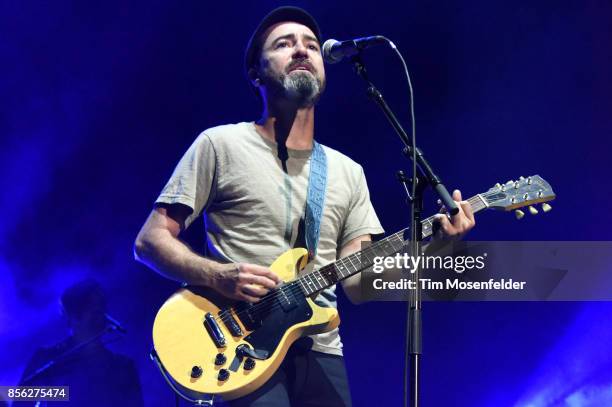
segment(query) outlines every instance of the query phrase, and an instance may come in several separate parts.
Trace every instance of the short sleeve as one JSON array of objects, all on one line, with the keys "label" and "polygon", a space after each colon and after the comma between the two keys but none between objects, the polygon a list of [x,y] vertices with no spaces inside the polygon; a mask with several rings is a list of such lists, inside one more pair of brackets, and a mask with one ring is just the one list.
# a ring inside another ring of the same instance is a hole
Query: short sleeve
[{"label": "short sleeve", "polygon": [[178,163],[171,177],[156,200],[156,204],[181,204],[189,207],[192,211],[185,222],[185,227],[189,226],[200,214],[214,198],[216,190],[217,166],[217,159],[214,147],[210,138],[206,133],[201,133]]},{"label": "short sleeve", "polygon": [[369,234],[381,234],[385,232],[382,227],[371,202],[368,188],[362,167],[359,167],[359,173],[358,182],[351,198],[348,211],[340,237],[339,245],[340,249],[353,239],[362,235]]}]

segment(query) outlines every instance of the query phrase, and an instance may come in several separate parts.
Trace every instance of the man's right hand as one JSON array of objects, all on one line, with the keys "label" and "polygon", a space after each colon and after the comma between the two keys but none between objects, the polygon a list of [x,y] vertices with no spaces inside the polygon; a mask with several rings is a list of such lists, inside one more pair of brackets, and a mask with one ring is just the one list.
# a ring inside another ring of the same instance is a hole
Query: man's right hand
[{"label": "man's right hand", "polygon": [[191,210],[183,205],[175,204],[173,205],[160,205],[155,208],[143,226],[136,240],[134,250],[137,259],[167,277],[192,285],[200,285],[209,286],[229,298],[242,301],[256,302],[281,282],[280,278],[268,268],[247,263],[225,264],[203,257],[193,251],[178,238],[180,232],[184,229],[185,221]]},{"label": "man's right hand", "polygon": [[236,263],[232,264],[223,264],[212,276],[212,288],[229,298],[241,301],[245,301],[253,303],[258,301],[281,282],[280,278],[268,268],[252,264],[244,263]]}]

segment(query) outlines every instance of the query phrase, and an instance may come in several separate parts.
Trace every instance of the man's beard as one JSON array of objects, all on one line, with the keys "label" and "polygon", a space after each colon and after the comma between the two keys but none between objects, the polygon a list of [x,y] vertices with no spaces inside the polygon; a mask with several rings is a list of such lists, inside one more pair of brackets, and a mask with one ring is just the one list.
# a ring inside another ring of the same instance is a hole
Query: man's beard
[{"label": "man's beard", "polygon": [[318,100],[324,89],[324,84],[320,79],[310,72],[295,70],[285,74],[281,74],[277,76],[271,75],[264,75],[263,79],[268,91],[278,96],[281,96],[295,103],[300,108],[313,106]]},{"label": "man's beard", "polygon": [[285,95],[291,100],[295,101],[301,107],[313,106],[319,98],[321,91],[321,85],[318,79],[311,73],[303,71],[293,71],[283,77],[283,86],[285,91]]}]

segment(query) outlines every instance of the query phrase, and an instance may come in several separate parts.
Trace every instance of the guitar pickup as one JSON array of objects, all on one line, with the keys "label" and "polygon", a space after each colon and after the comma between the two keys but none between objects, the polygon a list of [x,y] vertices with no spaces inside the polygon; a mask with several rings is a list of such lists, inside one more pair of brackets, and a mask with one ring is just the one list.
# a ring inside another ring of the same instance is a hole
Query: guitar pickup
[{"label": "guitar pickup", "polygon": [[281,294],[278,297],[278,301],[280,305],[284,312],[288,312],[297,307],[297,302],[295,299],[294,295],[290,292],[288,293],[281,289],[277,291]]},{"label": "guitar pickup", "polygon": [[226,341],[225,337],[212,313],[206,313],[205,315],[204,322],[203,322],[206,329],[218,348],[225,347]]},{"label": "guitar pickup", "polygon": [[243,332],[229,309],[219,311],[219,316],[233,336],[238,337],[242,336]]}]

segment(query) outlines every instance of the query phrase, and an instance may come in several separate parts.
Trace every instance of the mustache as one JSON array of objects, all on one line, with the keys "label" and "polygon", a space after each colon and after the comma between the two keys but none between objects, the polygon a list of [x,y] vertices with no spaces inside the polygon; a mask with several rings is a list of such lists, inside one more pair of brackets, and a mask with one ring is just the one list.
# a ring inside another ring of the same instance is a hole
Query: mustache
[{"label": "mustache", "polygon": [[288,73],[297,67],[305,67],[305,68],[312,73],[316,72],[316,70],[311,62],[306,59],[302,59],[291,62],[287,67],[286,70],[287,74]]}]

